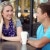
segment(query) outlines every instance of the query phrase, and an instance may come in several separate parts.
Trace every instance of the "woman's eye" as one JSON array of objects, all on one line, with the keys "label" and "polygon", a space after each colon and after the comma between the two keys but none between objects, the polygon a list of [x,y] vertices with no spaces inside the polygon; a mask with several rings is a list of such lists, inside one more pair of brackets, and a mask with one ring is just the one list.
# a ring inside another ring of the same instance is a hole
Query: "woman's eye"
[{"label": "woman's eye", "polygon": [[8,10],[5,12],[10,12],[8,11],[13,12],[13,10],[12,10]]},{"label": "woman's eye", "polygon": [[11,11],[13,11],[12,9]]},{"label": "woman's eye", "polygon": [[5,11],[8,12],[9,12],[9,10]]}]

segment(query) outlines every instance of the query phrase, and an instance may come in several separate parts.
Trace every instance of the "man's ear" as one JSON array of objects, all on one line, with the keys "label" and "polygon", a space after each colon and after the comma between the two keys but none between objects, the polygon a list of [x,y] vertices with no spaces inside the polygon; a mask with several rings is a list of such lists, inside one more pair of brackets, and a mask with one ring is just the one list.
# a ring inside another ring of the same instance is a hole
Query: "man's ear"
[{"label": "man's ear", "polygon": [[45,19],[48,15],[45,11],[44,16]]}]

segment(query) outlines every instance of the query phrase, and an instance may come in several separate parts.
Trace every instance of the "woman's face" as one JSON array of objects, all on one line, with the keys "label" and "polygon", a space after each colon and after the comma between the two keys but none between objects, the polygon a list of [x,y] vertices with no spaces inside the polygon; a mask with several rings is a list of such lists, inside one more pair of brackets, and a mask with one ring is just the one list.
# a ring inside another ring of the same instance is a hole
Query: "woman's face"
[{"label": "woman's face", "polygon": [[41,8],[37,8],[37,21],[42,23],[44,20],[44,16],[46,16],[42,13]]},{"label": "woman's face", "polygon": [[2,15],[4,19],[5,20],[10,20],[13,16],[13,8],[10,6],[5,6],[3,10]]}]

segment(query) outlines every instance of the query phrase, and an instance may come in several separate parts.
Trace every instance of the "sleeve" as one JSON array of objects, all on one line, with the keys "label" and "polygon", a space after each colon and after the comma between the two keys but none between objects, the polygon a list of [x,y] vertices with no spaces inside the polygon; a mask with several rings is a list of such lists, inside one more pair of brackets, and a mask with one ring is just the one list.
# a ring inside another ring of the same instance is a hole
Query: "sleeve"
[{"label": "sleeve", "polygon": [[44,35],[44,37],[48,37],[46,38],[50,39],[50,28],[49,28]]},{"label": "sleeve", "polygon": [[18,18],[16,24],[17,27],[21,27],[22,25],[20,20]]}]

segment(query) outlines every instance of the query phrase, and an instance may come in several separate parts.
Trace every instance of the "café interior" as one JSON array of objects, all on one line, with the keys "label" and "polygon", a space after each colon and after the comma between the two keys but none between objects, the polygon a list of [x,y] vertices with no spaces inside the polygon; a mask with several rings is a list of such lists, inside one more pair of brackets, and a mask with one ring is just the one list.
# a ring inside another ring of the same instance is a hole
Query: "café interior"
[{"label": "caf\u00e9 interior", "polygon": [[[17,15],[15,16],[20,19],[22,24],[23,30],[24,31],[28,31],[29,32],[29,36],[34,37],[36,37],[36,31],[38,27],[40,24],[37,20],[36,15],[36,11],[38,4],[42,3],[46,3],[46,2],[50,1],[50,0],[0,0],[0,2],[6,1],[10,1],[13,7],[13,9],[15,13],[13,13]],[[34,31],[33,32],[33,30],[34,30]]]}]

